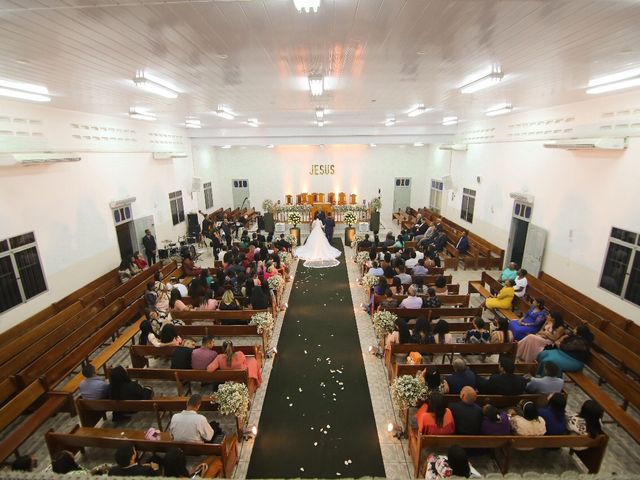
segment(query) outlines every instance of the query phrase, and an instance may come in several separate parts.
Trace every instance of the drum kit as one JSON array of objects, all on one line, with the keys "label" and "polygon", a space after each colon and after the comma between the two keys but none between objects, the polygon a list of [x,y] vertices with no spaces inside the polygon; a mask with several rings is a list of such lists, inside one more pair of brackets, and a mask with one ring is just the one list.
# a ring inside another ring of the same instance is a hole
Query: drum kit
[{"label": "drum kit", "polygon": [[159,257],[161,260],[168,259],[175,260],[180,263],[182,259],[185,255],[190,254],[194,262],[200,257],[202,251],[197,249],[197,238],[192,236],[179,236],[177,242],[170,240],[164,240],[162,241],[164,248],[158,250]]}]

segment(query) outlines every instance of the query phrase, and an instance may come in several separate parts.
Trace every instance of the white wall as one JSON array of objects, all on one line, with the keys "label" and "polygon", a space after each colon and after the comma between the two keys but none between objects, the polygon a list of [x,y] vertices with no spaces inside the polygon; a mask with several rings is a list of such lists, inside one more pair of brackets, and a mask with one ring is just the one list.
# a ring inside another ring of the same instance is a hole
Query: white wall
[{"label": "white wall", "polygon": [[[427,174],[426,169],[429,147],[398,146],[328,145],[322,148],[318,146],[277,146],[272,149],[261,147],[235,147],[229,150],[205,146],[193,146],[194,171],[206,181],[214,177],[214,203],[216,207],[229,207],[232,203],[232,193],[231,188],[233,179],[248,179],[252,206],[259,210],[264,199],[279,200],[284,204],[286,194],[295,195],[299,193],[332,192],[356,193],[359,204],[364,200],[369,201],[378,195],[379,188],[382,195],[382,224],[390,225],[395,177],[411,177],[413,182],[411,204],[425,206],[428,200]],[[335,165],[335,175],[310,175],[312,164]]]},{"label": "white wall", "polygon": [[[153,214],[158,241],[167,238],[175,239],[186,232],[186,222],[173,227],[170,213],[168,193],[182,189],[186,212],[197,209],[196,200],[189,194],[193,172],[191,158],[156,161],[150,152],[163,149],[155,140],[180,142],[190,150],[189,142],[179,129],[116,118],[111,118],[7,102],[0,104],[0,111],[9,118],[36,119],[41,122],[37,127],[43,134],[38,136],[38,151],[63,149],[81,156],[81,162],[26,167],[22,166],[0,166],[0,202],[3,206],[0,216],[0,238],[6,238],[34,230],[48,286],[48,291],[0,315],[0,330],[4,330],[46,307],[118,265],[120,258],[116,234],[109,202],[131,196],[137,197],[132,207],[134,219]],[[129,130],[128,135],[137,140],[128,145],[116,136],[124,133],[105,133],[114,136],[115,141],[87,140],[88,144],[77,144],[72,136],[76,130],[71,124],[101,126],[118,130]],[[16,150],[15,136],[0,136],[0,154]],[[30,150],[30,143],[22,139],[20,151]],[[6,125],[21,125],[25,123],[4,120]]]},{"label": "white wall", "polygon": [[[576,151],[544,149],[541,141],[470,144],[467,152],[452,152],[433,149],[428,168],[433,179],[451,173],[456,188],[445,196],[442,214],[506,250],[513,206],[509,192],[531,193],[535,198],[531,222],[549,231],[542,269],[546,272],[623,315],[640,323],[640,308],[598,287],[612,225],[639,233],[640,229],[640,211],[637,207],[638,189],[640,174],[640,137],[629,138],[629,148],[622,152]],[[460,218],[462,191],[465,187],[477,190],[473,223],[469,224]],[[575,105],[576,110],[585,106]]]}]

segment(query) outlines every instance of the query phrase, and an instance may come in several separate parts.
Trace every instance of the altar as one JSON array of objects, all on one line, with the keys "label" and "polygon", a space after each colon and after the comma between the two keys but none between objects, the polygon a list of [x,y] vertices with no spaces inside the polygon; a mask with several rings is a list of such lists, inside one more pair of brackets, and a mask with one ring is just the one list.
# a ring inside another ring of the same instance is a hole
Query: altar
[{"label": "altar", "polygon": [[328,215],[333,213],[333,205],[330,203],[314,203],[311,205],[310,216],[312,219],[315,218],[316,214],[321,211],[325,213],[325,215]]}]

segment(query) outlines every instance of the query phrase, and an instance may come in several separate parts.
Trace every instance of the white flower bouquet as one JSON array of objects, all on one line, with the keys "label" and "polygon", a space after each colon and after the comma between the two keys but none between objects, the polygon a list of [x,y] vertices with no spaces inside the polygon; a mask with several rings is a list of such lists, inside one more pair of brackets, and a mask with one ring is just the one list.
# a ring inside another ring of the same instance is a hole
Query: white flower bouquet
[{"label": "white flower bouquet", "polygon": [[350,227],[355,223],[357,219],[356,215],[352,211],[348,211],[344,216],[343,219],[346,224]]},{"label": "white flower bouquet", "polygon": [[289,267],[293,261],[293,257],[290,252],[282,251],[281,250],[278,254],[282,263],[286,266]]},{"label": "white flower bouquet", "polygon": [[398,317],[393,313],[384,310],[374,313],[373,320],[373,325],[377,336],[381,338],[393,332],[395,328],[395,322]]},{"label": "white flower bouquet", "polygon": [[402,375],[394,380],[391,386],[392,397],[400,409],[405,409],[415,405],[421,399],[425,399],[427,392],[426,385],[415,377],[411,375]]},{"label": "white flower bouquet", "polygon": [[264,212],[272,212],[274,208],[274,204],[275,205],[273,201],[269,199],[265,199],[262,204],[262,209],[263,207]]},{"label": "white flower bouquet", "polygon": [[294,228],[296,228],[298,224],[302,221],[302,218],[299,212],[295,211],[294,211],[289,214],[288,220],[289,218],[289,222],[293,224]]},{"label": "white flower bouquet", "polygon": [[380,197],[375,197],[369,204],[372,211],[378,211],[380,210],[382,206]]},{"label": "white flower bouquet", "polygon": [[233,415],[241,419],[245,419],[248,413],[249,399],[249,392],[247,386],[244,384],[236,382],[225,382],[219,386],[216,394],[218,402],[220,406],[220,413],[227,415]]},{"label": "white flower bouquet", "polygon": [[283,279],[280,275],[276,275],[274,276],[270,276],[268,280],[267,281],[269,285],[269,288],[273,291],[279,291],[279,290],[283,284],[284,280]]},{"label": "white flower bouquet", "polygon": [[356,257],[356,263],[361,266],[365,264],[369,259],[369,255],[370,255],[368,251],[360,251],[362,252],[357,252]]},{"label": "white flower bouquet", "polygon": [[377,285],[379,281],[378,277],[372,274],[367,274],[363,276],[362,280],[362,284],[364,288],[368,291],[372,288]]},{"label": "white flower bouquet", "polygon": [[260,334],[266,333],[266,337],[271,337],[275,324],[273,315],[269,312],[262,312],[254,314],[251,318],[250,325],[257,325],[257,329]]},{"label": "white flower bouquet", "polygon": [[285,235],[285,239],[289,244],[293,246],[297,245],[297,239],[294,235],[288,234],[289,235]]}]

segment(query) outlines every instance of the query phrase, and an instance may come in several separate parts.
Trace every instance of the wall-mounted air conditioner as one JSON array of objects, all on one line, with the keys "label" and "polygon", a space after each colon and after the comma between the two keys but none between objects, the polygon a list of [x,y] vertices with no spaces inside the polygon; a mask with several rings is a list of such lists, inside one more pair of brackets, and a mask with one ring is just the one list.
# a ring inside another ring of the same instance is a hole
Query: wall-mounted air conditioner
[{"label": "wall-mounted air conditioner", "polygon": [[183,152],[153,152],[153,159],[156,160],[167,160],[179,158],[188,158],[187,154]]},{"label": "wall-mounted air conditioner", "polygon": [[458,151],[467,151],[467,144],[444,144],[439,146],[440,151],[441,150]]},{"label": "wall-mounted air conditioner", "polygon": [[115,209],[129,205],[136,201],[136,197],[129,197],[117,200],[116,200],[109,203],[110,208]]},{"label": "wall-mounted air conditioner", "polygon": [[559,140],[546,142],[543,144],[544,148],[551,148],[573,150],[622,150],[627,148],[627,137],[623,138],[600,138],[578,139],[573,139]]},{"label": "wall-mounted air conditioner", "polygon": [[75,162],[81,161],[81,157],[77,154],[73,153],[56,153],[39,152],[35,153],[19,153],[2,155],[0,159],[0,165],[7,166],[19,165],[26,166],[30,166],[56,163]]}]

